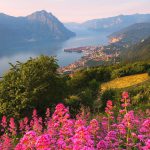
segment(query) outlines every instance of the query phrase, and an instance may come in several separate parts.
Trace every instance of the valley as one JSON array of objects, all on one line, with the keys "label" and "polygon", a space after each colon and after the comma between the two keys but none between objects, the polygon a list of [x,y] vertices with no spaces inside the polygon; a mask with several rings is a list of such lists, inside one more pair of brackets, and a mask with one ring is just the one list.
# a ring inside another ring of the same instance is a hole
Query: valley
[{"label": "valley", "polygon": [[104,65],[115,64],[130,61],[136,61],[149,59],[149,52],[148,48],[149,48],[150,27],[150,23],[136,23],[128,27],[124,28],[117,32],[112,33],[108,36],[109,42],[107,45],[95,46],[88,46],[72,48],[64,49],[65,52],[70,52],[74,53],[78,52],[79,53],[83,53],[83,56],[77,61],[59,69],[59,72],[64,73],[71,74],[77,70],[88,67],[95,66]]}]

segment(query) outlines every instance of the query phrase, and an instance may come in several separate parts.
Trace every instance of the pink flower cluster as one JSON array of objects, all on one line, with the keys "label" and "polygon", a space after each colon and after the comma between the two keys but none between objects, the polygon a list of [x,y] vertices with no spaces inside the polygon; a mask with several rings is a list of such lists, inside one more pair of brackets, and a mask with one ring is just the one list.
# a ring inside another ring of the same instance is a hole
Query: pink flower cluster
[{"label": "pink flower cluster", "polygon": [[[129,111],[130,101],[127,91],[122,94],[121,107],[123,108],[118,112],[118,116],[114,113],[114,109],[113,104],[111,100],[108,101],[105,111],[105,115],[98,119],[94,119],[90,120],[90,116],[86,115],[86,117],[82,115],[78,115],[76,119],[72,119],[69,113],[69,109],[62,104],[58,104],[55,109],[55,111],[51,116],[49,108],[46,112],[46,116],[44,119],[38,116],[36,110],[33,111],[32,119],[30,121],[27,117],[22,120],[16,124],[13,118],[8,121],[5,116],[2,117],[1,122],[1,127],[0,146],[0,150],[56,150],[121,150],[125,149],[130,150],[130,149],[149,150],[150,148],[150,117],[145,113],[140,113],[140,115],[132,110]],[[17,129],[17,124],[20,126]]]}]

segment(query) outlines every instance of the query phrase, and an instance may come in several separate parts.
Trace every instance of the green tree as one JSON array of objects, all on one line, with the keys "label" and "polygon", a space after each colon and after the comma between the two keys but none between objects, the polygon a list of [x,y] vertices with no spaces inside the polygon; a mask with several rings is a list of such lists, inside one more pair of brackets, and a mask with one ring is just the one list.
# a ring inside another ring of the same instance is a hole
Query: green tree
[{"label": "green tree", "polygon": [[30,59],[25,63],[19,63],[19,62],[15,65],[11,65],[11,68],[8,73],[3,76],[3,78],[0,83],[0,113],[2,114],[6,114],[6,115],[19,117],[25,114],[26,115],[30,115],[33,108],[37,108],[40,113],[42,114],[45,110],[45,108],[62,101],[66,95],[67,88],[66,83],[66,78],[65,78],[57,73],[58,66],[55,58],[42,55],[34,59]]}]

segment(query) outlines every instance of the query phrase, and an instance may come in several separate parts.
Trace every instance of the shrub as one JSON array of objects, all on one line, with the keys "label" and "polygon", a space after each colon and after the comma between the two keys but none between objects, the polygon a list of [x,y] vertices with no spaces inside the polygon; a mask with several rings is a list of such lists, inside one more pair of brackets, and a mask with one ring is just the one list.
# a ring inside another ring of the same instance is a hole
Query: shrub
[{"label": "shrub", "polygon": [[69,96],[65,101],[65,104],[70,107],[69,108],[69,109],[72,116],[75,117],[76,115],[77,113],[78,115],[81,105],[81,100],[78,96],[74,95]]},{"label": "shrub", "polygon": [[0,107],[1,105],[0,113],[5,115],[18,117],[23,116],[26,114],[31,115],[30,113],[34,107],[40,110],[41,115],[46,108],[46,107],[51,105],[56,104],[59,102],[65,97],[67,85],[66,84],[66,79],[62,76],[57,73],[58,66],[55,58],[46,56],[41,56],[34,59],[30,59],[25,63],[17,63],[16,65],[12,65],[12,66],[8,73],[6,73],[0,83]]},{"label": "shrub", "polygon": [[150,77],[150,69],[148,69],[147,72]]},{"label": "shrub", "polygon": [[118,100],[117,102],[118,98],[118,91],[114,89],[108,89],[104,91],[103,91],[100,98],[101,99],[102,107],[101,107],[103,111],[105,109],[107,102],[107,100],[111,99],[115,104],[116,105],[118,105]]}]

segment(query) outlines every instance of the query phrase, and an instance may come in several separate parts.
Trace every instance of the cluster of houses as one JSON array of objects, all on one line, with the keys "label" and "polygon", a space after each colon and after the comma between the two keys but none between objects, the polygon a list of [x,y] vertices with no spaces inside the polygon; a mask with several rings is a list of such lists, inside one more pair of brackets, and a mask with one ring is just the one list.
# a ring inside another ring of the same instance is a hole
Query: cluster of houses
[{"label": "cluster of houses", "polygon": [[91,60],[97,62],[102,62],[106,61],[105,62],[110,60],[111,59],[119,56],[119,53],[114,51],[112,52],[114,53],[109,54],[105,53],[106,47],[104,46],[85,46],[87,47],[83,47],[68,49],[70,53],[71,52],[77,52],[78,50],[83,52],[84,54],[84,56],[82,58],[75,62],[67,66],[63,67],[61,67],[58,69],[59,73],[70,74],[71,74],[75,71],[82,68],[87,67],[87,62]]}]

